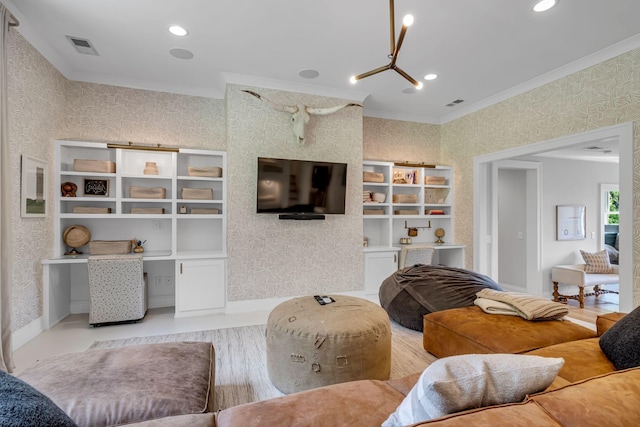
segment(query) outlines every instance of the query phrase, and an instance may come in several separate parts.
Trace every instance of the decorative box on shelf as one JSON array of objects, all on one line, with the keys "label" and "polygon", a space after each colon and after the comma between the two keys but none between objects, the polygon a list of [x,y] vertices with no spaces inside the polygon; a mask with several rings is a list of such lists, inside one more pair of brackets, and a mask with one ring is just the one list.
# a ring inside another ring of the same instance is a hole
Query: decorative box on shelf
[{"label": "decorative box on shelf", "polygon": [[114,161],[100,160],[74,159],[73,171],[84,172],[109,173],[115,173],[116,169],[116,165]]},{"label": "decorative box on shelf", "polygon": [[445,203],[449,193],[449,188],[425,188],[425,198],[424,202],[427,204],[443,204]]},{"label": "decorative box on shelf", "polygon": [[222,168],[214,166],[210,167],[200,167],[188,166],[188,175],[198,177],[222,177]]},{"label": "decorative box on shelf", "polygon": [[394,194],[392,199],[394,204],[395,203],[417,203],[417,194]]},{"label": "decorative box on shelf", "polygon": [[397,215],[418,215],[419,213],[419,211],[418,210],[406,209],[401,209],[399,210],[394,210],[394,214]]},{"label": "decorative box on shelf", "polygon": [[162,187],[149,188],[145,187],[134,186],[130,186],[129,190],[130,198],[136,198],[159,199],[164,199],[166,196],[166,189]]},{"label": "decorative box on shelf", "polygon": [[215,208],[191,208],[190,213],[193,214],[218,214],[220,213],[219,209]]},{"label": "decorative box on shelf", "polygon": [[115,240],[111,241],[103,240],[92,240],[89,244],[89,253],[92,255],[100,255],[123,254],[127,254],[131,252],[132,245],[130,240]]},{"label": "decorative box on shelf", "polygon": [[132,207],[131,210],[131,214],[164,214],[166,209],[162,208],[158,208],[154,207],[150,208],[140,208]]},{"label": "decorative box on shelf", "polygon": [[364,209],[363,212],[364,215],[384,215],[384,209]]},{"label": "decorative box on shelf", "polygon": [[363,182],[382,183],[384,182],[384,174],[382,173],[363,171]]},{"label": "decorative box on shelf", "polygon": [[182,188],[181,197],[182,199],[203,200],[213,200],[213,190],[209,188],[190,188],[186,187]]},{"label": "decorative box on shelf", "polygon": [[445,185],[446,183],[445,177],[441,176],[431,176],[427,175],[426,177],[425,175],[424,181],[425,185]]},{"label": "decorative box on shelf", "polygon": [[112,211],[112,209],[108,207],[80,207],[78,206],[73,208],[73,213],[76,214],[110,214]]}]

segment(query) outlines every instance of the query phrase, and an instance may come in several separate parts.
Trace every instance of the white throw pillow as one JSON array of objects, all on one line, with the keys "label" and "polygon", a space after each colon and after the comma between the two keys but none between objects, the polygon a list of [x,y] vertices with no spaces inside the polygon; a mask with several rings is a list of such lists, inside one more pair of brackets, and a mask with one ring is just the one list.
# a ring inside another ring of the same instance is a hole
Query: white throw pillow
[{"label": "white throw pillow", "polygon": [[472,354],[442,358],[431,364],[423,373],[416,384],[396,410],[382,425],[382,427],[398,427],[410,425],[465,410],[493,405],[523,401],[526,395],[542,391],[551,384],[564,363],[564,359],[524,355],[502,354]]}]

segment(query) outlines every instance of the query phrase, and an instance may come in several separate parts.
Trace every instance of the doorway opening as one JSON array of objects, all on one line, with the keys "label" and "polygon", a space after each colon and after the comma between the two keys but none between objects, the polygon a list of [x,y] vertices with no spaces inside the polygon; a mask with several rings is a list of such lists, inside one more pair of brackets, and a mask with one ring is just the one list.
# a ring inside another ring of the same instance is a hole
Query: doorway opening
[{"label": "doorway opening", "polygon": [[[474,270],[500,281],[500,224],[497,201],[499,197],[499,188],[498,181],[501,162],[517,160],[531,160],[535,156],[564,153],[598,143],[615,145],[619,151],[618,182],[620,192],[619,215],[620,311],[629,312],[633,309],[633,256],[632,233],[633,211],[633,122],[617,125],[479,156],[474,159]],[[550,220],[543,220],[550,209],[555,209],[555,206],[545,206],[543,201],[541,177],[544,172],[540,168],[537,179],[530,180],[537,186],[537,191],[541,195],[538,201],[539,222],[536,228],[535,214],[526,221],[525,235],[528,245],[526,253],[526,292],[535,295],[551,297],[550,268],[564,262],[541,257],[545,253],[545,246],[551,247],[555,238],[553,234],[543,231],[556,229]]]}]

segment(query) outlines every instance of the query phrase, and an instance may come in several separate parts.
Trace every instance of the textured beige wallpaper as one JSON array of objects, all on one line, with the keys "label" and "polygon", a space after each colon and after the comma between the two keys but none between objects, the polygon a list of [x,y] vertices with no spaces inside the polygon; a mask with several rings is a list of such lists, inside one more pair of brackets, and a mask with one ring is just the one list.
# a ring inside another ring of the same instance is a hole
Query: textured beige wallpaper
[{"label": "textured beige wallpaper", "polygon": [[[640,48],[541,87],[446,124],[442,126],[441,143],[441,162],[455,166],[456,179],[455,210],[456,240],[467,245],[466,267],[472,268],[473,222],[473,160],[475,156],[582,132],[629,121],[640,121]],[[634,219],[633,223],[634,249],[634,306],[640,305],[640,205],[640,128],[636,122],[635,129],[634,179]]]},{"label": "textured beige wallpaper", "polygon": [[197,149],[226,150],[226,126],[223,100],[182,95],[79,82],[68,82],[67,101],[59,137],[95,141],[127,141],[193,148]]},{"label": "textured beige wallpaper", "polygon": [[[229,84],[226,92],[228,121],[228,255],[228,300],[233,301],[346,291],[363,290],[364,274],[362,247],[362,213],[361,204],[362,180],[362,108],[349,107],[327,116],[312,116],[307,129],[307,140],[304,146],[298,145],[292,133],[290,117],[287,113],[274,111],[254,97],[240,91],[241,87]],[[326,220],[299,221],[279,220],[274,214],[256,214],[256,188],[257,160],[259,156],[348,163],[346,215],[327,215]],[[276,103],[291,105],[302,104],[315,107],[326,107],[343,104],[344,100],[257,88],[250,88]]]},{"label": "textured beige wallpaper", "polygon": [[440,160],[440,126],[438,125],[365,117],[363,133],[363,151],[365,160],[422,162],[442,164]]},{"label": "textured beige wallpaper", "polygon": [[[12,306],[12,330],[17,330],[40,316],[42,312],[42,266],[40,261],[50,256],[53,245],[53,214],[52,205],[47,206],[48,214],[46,218],[20,218],[20,184],[21,156],[25,155],[48,161],[50,175],[53,169],[53,147],[51,143],[55,138],[56,128],[63,114],[67,82],[57,70],[23,39],[21,35],[12,29],[9,33],[7,50],[8,70],[9,140],[11,169],[16,172],[12,175],[12,205],[10,210],[2,213],[13,215],[13,230],[12,246],[16,249],[10,254],[1,255],[11,257],[13,267]],[[49,179],[49,195],[52,190],[52,180]]]}]

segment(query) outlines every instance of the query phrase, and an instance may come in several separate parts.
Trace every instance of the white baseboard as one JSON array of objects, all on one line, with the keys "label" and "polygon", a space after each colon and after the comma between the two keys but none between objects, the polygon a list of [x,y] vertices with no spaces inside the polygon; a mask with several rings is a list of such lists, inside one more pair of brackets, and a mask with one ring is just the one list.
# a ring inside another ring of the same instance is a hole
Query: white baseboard
[{"label": "white baseboard", "polygon": [[43,332],[45,331],[44,324],[44,317],[42,316],[31,322],[25,326],[13,332],[12,333],[12,350],[15,351]]},{"label": "white baseboard", "polygon": [[89,313],[89,310],[90,304],[88,300],[84,301],[71,301],[70,304],[70,313],[72,314],[76,314]]},{"label": "white baseboard", "polygon": [[[172,294],[168,296],[148,296],[148,308],[153,308],[170,307],[175,305],[175,298]],[[87,299],[86,301],[72,301],[70,304],[70,314],[78,314],[89,313],[90,309],[90,303]]]},{"label": "white baseboard", "polygon": [[[281,303],[296,297],[297,296],[289,296],[287,297],[271,298],[251,300],[231,301],[227,301],[226,306],[226,314],[231,314],[252,312],[261,311],[270,311]],[[341,292],[331,293],[331,295],[345,295],[363,298],[364,299],[369,299],[377,303],[377,295],[374,300],[371,295],[366,295],[364,291],[351,291],[349,292]]]},{"label": "white baseboard", "polygon": [[149,296],[147,304],[149,309],[157,308],[170,307],[175,306],[175,298],[172,294],[168,296]]}]

